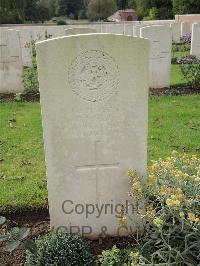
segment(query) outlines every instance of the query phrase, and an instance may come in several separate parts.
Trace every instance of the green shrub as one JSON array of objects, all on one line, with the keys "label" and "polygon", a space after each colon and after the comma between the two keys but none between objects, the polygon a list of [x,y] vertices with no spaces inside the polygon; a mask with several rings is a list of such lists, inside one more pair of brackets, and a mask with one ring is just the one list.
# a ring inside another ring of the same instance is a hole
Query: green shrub
[{"label": "green shrub", "polygon": [[25,68],[24,70],[23,77],[23,81],[26,94],[27,93],[37,93],[39,90],[38,76],[37,72],[37,68],[36,63],[35,65],[34,63],[32,68]]},{"label": "green shrub", "polygon": [[36,251],[33,253],[28,252],[25,266],[85,266],[94,265],[94,258],[90,251],[88,244],[82,240],[80,236],[59,231],[61,232],[51,233],[45,236],[39,238],[35,241],[36,247]]},{"label": "green shrub", "polygon": [[172,52],[183,52],[190,51],[190,46],[191,48],[190,44],[185,44],[179,43],[181,44],[173,44],[172,47]]},{"label": "green shrub", "polygon": [[200,60],[197,59],[192,62],[193,63],[184,64],[180,64],[180,68],[183,75],[186,80],[187,80],[188,84],[194,87],[200,87]]},{"label": "green shrub", "polygon": [[107,250],[103,251],[101,256],[99,256],[99,265],[104,266],[120,266],[124,265],[125,266],[134,265],[134,257],[137,257],[138,252],[133,252],[129,249],[120,249],[115,246],[112,246],[114,247],[110,250]]},{"label": "green shrub", "polygon": [[[130,179],[131,190],[129,194],[130,198],[136,201],[138,207],[135,211],[140,215],[144,222],[144,235],[141,239],[142,243],[142,248],[149,252],[143,252],[138,257],[138,261],[143,261],[145,265],[173,265],[182,266],[187,265],[196,266],[200,265],[200,159],[195,155],[190,157],[186,154],[179,154],[174,151],[171,157],[166,158],[166,160],[160,160],[154,163],[149,169],[147,182],[143,183],[140,178],[132,168],[127,172]],[[141,202],[144,202],[146,208],[141,208]],[[146,239],[145,244],[143,239]]]},{"label": "green shrub", "polygon": [[62,20],[58,20],[57,23],[57,25],[67,25],[66,21]]}]

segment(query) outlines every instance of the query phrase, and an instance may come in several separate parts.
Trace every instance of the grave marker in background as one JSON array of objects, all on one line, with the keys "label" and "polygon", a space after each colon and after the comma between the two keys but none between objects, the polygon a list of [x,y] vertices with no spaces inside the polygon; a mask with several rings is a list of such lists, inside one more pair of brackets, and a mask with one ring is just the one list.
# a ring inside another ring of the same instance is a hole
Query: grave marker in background
[{"label": "grave marker in background", "polygon": [[19,36],[19,32],[14,30],[4,28],[0,28],[0,92],[2,93],[21,92],[24,90],[22,81],[23,69],[21,50]]},{"label": "grave marker in background", "polygon": [[173,43],[180,43],[181,35],[181,24],[179,23],[171,23],[170,26],[172,29],[172,39]]},{"label": "grave marker in background", "polygon": [[75,27],[73,28],[69,28],[65,30],[65,36],[75,35],[79,34],[83,34],[96,33],[97,31],[96,29],[87,27]]},{"label": "grave marker in background", "polygon": [[149,39],[151,44],[150,47],[150,64],[149,66],[150,88],[160,88],[169,87],[170,85],[171,60],[172,37],[172,32],[170,27],[168,26],[154,25],[150,26],[148,26],[140,28],[140,36]]},{"label": "grave marker in background", "polygon": [[182,22],[181,25],[181,37],[185,36],[185,35],[190,33],[191,32],[190,27],[190,26],[189,22]]},{"label": "grave marker in background", "polygon": [[199,60],[200,58],[200,23],[194,23],[192,26],[192,32],[191,47],[191,54],[196,56]]}]

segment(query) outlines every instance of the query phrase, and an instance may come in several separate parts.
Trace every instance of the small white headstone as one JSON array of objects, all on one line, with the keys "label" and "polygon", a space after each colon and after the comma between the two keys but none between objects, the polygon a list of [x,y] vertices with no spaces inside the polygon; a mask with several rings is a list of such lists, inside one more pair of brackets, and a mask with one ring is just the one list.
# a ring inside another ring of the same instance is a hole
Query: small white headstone
[{"label": "small white headstone", "polygon": [[125,31],[124,27],[124,23],[112,23],[110,24],[106,24],[106,33],[115,34],[124,34],[124,29]]},{"label": "small white headstone", "polygon": [[87,27],[75,27],[73,28],[69,28],[65,30],[65,36],[75,35],[79,34],[83,34],[96,33],[97,32],[96,29]]},{"label": "small white headstone", "polygon": [[192,26],[192,32],[191,47],[191,54],[196,56],[199,60],[200,58],[200,23],[194,23]]},{"label": "small white headstone", "polygon": [[[97,237],[104,232],[110,235],[120,234],[116,217],[116,207],[121,210],[121,204],[125,203],[128,186],[125,176],[128,168],[132,165],[140,175],[145,175],[147,160],[147,123],[148,101],[148,64],[149,42],[145,39],[119,35],[101,34],[91,34],[65,37],[37,43],[37,57],[41,99],[48,183],[49,203],[51,226],[56,227],[64,226],[69,230],[83,234],[86,227],[89,237]],[[131,224],[136,227],[137,219],[135,215],[135,221]],[[98,213],[97,208],[103,208],[101,214]],[[87,206],[91,214],[87,215]],[[107,212],[104,208],[107,203]]]},{"label": "small white headstone", "polygon": [[23,73],[23,68],[21,50],[19,36],[19,32],[11,29],[8,29],[0,28],[0,92],[3,93],[12,93],[21,92],[24,90],[23,85],[23,81],[22,77]]},{"label": "small white headstone", "polygon": [[22,52],[22,58],[23,66],[28,67],[32,67],[32,47],[31,32],[27,29],[21,29],[19,32],[20,40],[20,44]]},{"label": "small white headstone", "polygon": [[131,23],[124,23],[124,35],[134,36],[133,35],[133,24]]},{"label": "small white headstone", "polygon": [[181,35],[181,24],[179,23],[171,23],[170,26],[172,29],[172,39],[173,43],[180,43]]},{"label": "small white headstone", "polygon": [[149,39],[151,44],[150,55],[150,64],[149,68],[150,76],[150,88],[158,88],[169,87],[170,85],[171,60],[172,38],[172,32],[170,27],[168,26],[157,25],[154,25],[150,26],[144,27],[140,29],[140,36]]},{"label": "small white headstone", "polygon": [[134,25],[133,28],[133,36],[136,37],[140,37],[140,30],[141,26],[139,25]]},{"label": "small white headstone", "polygon": [[188,22],[182,22],[181,25],[181,37],[182,37],[191,32],[190,27],[190,23]]}]

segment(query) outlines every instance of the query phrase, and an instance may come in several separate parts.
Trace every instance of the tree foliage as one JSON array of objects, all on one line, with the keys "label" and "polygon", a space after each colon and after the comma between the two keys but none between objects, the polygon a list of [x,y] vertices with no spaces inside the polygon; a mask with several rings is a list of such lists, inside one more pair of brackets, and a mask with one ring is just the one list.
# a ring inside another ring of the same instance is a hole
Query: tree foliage
[{"label": "tree foliage", "polygon": [[44,21],[55,16],[66,16],[77,19],[80,18],[88,18],[91,20],[107,19],[116,9],[121,9],[132,8],[136,10],[140,20],[149,19],[172,19],[175,14],[196,14],[200,13],[200,0],[0,0],[0,23],[22,23],[27,21],[32,22]]},{"label": "tree foliage", "polygon": [[88,18],[91,20],[100,20],[105,19],[111,15],[117,10],[117,6],[115,0],[90,0],[89,4],[88,5],[88,10],[87,15],[88,13]]},{"label": "tree foliage", "polygon": [[172,0],[173,4],[173,10],[174,14],[199,14],[200,12],[200,1],[198,0]]}]

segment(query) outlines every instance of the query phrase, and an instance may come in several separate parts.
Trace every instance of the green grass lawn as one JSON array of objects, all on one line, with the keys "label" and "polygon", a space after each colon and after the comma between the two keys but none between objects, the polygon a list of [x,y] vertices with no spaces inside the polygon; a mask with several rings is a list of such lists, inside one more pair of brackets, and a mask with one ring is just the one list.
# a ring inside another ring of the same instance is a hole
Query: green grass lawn
[{"label": "green grass lawn", "polygon": [[[180,67],[178,64],[172,64],[171,67],[171,85],[174,86],[183,85],[187,85],[187,80],[184,79],[184,77],[181,72]],[[176,51],[178,52],[172,52],[172,56],[173,58],[177,58],[183,56],[189,55],[190,53],[190,51],[186,51],[182,52]]]},{"label": "green grass lawn", "polygon": [[[40,107],[40,103],[22,103],[13,102],[9,103],[0,103],[0,210],[9,210],[22,209],[32,207],[41,207],[47,203],[47,197],[44,156],[42,134]],[[180,151],[184,150],[191,154],[200,154],[200,96],[165,96],[161,97],[151,97],[149,103],[149,133],[148,156],[149,162],[158,158],[167,156],[175,149]]]},{"label": "green grass lawn", "polygon": [[180,66],[177,64],[172,64],[171,67],[171,85],[174,86],[183,85],[187,85],[187,80],[185,80],[185,79],[182,73],[181,74]]}]

